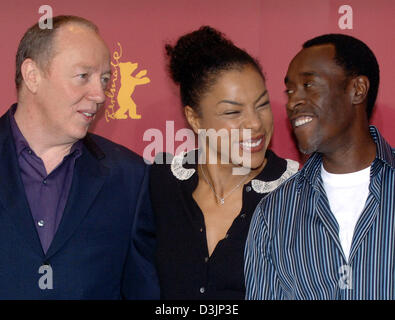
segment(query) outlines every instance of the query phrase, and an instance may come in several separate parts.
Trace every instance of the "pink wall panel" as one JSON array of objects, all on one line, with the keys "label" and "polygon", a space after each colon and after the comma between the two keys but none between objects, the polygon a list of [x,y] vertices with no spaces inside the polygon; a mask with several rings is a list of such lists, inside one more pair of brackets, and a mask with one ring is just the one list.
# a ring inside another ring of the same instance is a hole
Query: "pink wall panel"
[{"label": "pink wall panel", "polygon": [[[137,85],[131,96],[137,107],[137,113],[141,115],[141,119],[112,119],[107,121],[105,115],[106,110],[111,113],[109,106],[113,104],[115,112],[120,107],[115,98],[121,87],[127,92],[126,84],[122,86],[120,65],[113,67],[119,77],[114,81],[113,92],[114,98],[109,97],[92,130],[132,149],[142,155],[149,142],[143,140],[143,135],[148,129],[156,128],[165,133],[165,121],[174,121],[175,131],[186,127],[176,87],[171,82],[166,72],[166,62],[164,56],[164,44],[169,41],[174,42],[180,35],[193,30],[204,24],[208,24],[222,31],[237,44],[259,59],[265,72],[275,120],[275,131],[271,147],[282,156],[297,159],[299,156],[292,139],[285,113],[285,101],[283,81],[289,61],[300,50],[302,43],[312,37],[329,32],[344,33],[358,37],[370,46],[377,56],[381,69],[381,85],[373,121],[391,144],[395,146],[395,106],[392,100],[391,76],[395,71],[393,56],[395,52],[395,0],[349,0],[345,1],[331,0],[186,0],[138,0],[86,1],[70,0],[66,1],[2,0],[2,9],[0,13],[0,49],[2,76],[0,80],[3,96],[0,113],[4,112],[15,101],[14,76],[14,58],[18,43],[25,30],[40,18],[38,8],[45,3],[52,7],[54,15],[63,14],[79,15],[96,22],[112,53],[121,51],[118,42],[122,48],[122,57],[113,60],[113,64],[124,63],[121,69],[126,68],[128,62],[138,64],[133,75],[145,69],[150,83]],[[341,16],[338,12],[339,7],[346,4],[353,8],[353,30],[341,30],[337,24]]]}]

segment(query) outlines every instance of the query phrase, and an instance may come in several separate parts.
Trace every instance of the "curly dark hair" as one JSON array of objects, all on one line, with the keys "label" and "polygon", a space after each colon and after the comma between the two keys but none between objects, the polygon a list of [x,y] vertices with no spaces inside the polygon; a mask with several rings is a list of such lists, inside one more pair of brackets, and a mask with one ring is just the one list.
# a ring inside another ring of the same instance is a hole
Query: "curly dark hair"
[{"label": "curly dark hair", "polygon": [[174,46],[167,44],[165,47],[169,62],[168,69],[173,81],[180,86],[180,93],[183,106],[189,106],[199,113],[199,103],[202,96],[215,82],[220,73],[227,70],[240,69],[247,65],[253,66],[259,73],[264,78],[261,67],[258,61],[250,56],[246,51],[241,49],[236,46],[219,31],[209,26],[202,26],[197,30],[180,37]]},{"label": "curly dark hair", "polygon": [[353,76],[364,75],[369,79],[370,85],[367,97],[367,104],[366,109],[368,120],[371,117],[377,96],[378,92],[380,76],[379,66],[376,57],[370,48],[363,42],[351,36],[340,34],[325,34],[307,41],[303,44],[303,48],[307,48],[318,45],[331,44],[335,47],[335,60],[338,65],[343,68],[347,76]]}]

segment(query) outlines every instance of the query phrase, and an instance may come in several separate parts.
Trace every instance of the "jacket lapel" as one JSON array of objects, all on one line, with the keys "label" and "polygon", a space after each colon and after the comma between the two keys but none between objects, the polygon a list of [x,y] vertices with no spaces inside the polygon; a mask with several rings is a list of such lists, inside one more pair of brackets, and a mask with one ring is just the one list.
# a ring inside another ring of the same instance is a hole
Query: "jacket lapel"
[{"label": "jacket lapel", "polygon": [[29,207],[20,173],[14,142],[11,132],[8,113],[0,118],[0,153],[1,157],[0,164],[0,204],[5,210],[0,210],[0,214],[3,213],[5,217],[12,221],[15,227],[16,233],[20,236],[21,241],[25,243],[41,256],[44,255]]},{"label": "jacket lapel", "polygon": [[[101,165],[98,158],[100,158],[97,153],[92,153],[92,148],[87,148],[85,143],[82,155],[76,162],[73,175],[73,179],[67,203],[60,224],[53,240],[46,254],[46,258],[48,258],[57,252],[72,235],[79,225],[87,213],[89,209],[102,187],[109,172],[108,168]],[[89,143],[93,143],[88,136]],[[93,145],[94,148],[98,149],[97,145]]]},{"label": "jacket lapel", "polygon": [[338,249],[341,253],[346,262],[348,260],[345,258],[341,243],[340,244],[339,231],[339,226],[335,217],[331,211],[330,208],[329,202],[327,198],[326,193],[322,185],[322,181],[319,181],[318,186],[319,190],[318,195],[319,198],[317,202],[316,211],[318,216],[331,237],[335,243]]},{"label": "jacket lapel", "polygon": [[377,216],[380,209],[379,206],[380,201],[381,181],[381,175],[371,178],[371,182],[369,186],[369,192],[367,200],[364,208],[355,226],[354,231],[350,252],[349,260],[351,261],[355,255],[357,250],[360,246],[366,235],[371,228],[373,223]]}]

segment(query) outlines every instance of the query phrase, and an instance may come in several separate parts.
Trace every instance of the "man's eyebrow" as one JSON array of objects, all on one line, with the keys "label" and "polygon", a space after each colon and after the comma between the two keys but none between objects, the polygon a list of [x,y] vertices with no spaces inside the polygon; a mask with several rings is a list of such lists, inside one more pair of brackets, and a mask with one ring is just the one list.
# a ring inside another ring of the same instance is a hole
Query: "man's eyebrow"
[{"label": "man's eyebrow", "polygon": [[[84,70],[89,71],[95,70],[95,68],[91,66],[82,64],[77,64],[72,67],[76,68],[80,68]],[[106,70],[101,74],[103,75],[107,74],[112,75],[112,70],[110,69]]]},{"label": "man's eyebrow", "polygon": [[310,72],[304,72],[300,73],[300,75],[305,76],[319,76],[319,74],[313,71],[308,71]]},{"label": "man's eyebrow", "polygon": [[85,70],[89,70],[89,71],[93,69],[93,67],[86,65],[80,64],[76,64],[72,67],[76,68],[80,68]]},{"label": "man's eyebrow", "polygon": [[[313,71],[309,71],[307,72],[302,72],[298,75],[303,76],[319,76],[319,74]],[[290,82],[291,82],[287,76],[284,79],[284,83],[286,84]]]}]

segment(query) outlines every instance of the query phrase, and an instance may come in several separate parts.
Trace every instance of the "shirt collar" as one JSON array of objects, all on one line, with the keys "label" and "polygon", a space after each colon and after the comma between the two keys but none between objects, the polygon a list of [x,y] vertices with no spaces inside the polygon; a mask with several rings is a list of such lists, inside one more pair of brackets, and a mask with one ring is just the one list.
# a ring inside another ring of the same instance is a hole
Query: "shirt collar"
[{"label": "shirt collar", "polygon": [[[372,124],[369,128],[370,133],[376,145],[376,159],[373,163],[371,177],[378,170],[380,163],[385,163],[393,169],[395,169],[395,151],[385,140],[381,135],[378,129],[374,126]],[[315,185],[316,182],[320,180],[316,177],[320,175],[321,166],[322,162],[322,155],[317,152],[312,154],[305,164],[300,173],[298,183],[298,187],[302,187],[303,179],[305,179],[309,181],[311,185]]]},{"label": "shirt collar", "polygon": [[[187,184],[192,184],[195,188],[198,182],[197,169],[197,164],[201,150],[197,149],[194,149],[188,152],[183,152],[173,157],[170,166],[172,173],[177,179],[183,181]],[[257,180],[265,182],[279,179],[287,169],[287,160],[280,158],[272,151],[268,149],[266,152],[267,163],[263,170],[252,180]],[[167,159],[165,154],[161,154],[155,162],[158,163],[163,163]],[[296,169],[289,173],[292,174],[296,173],[297,169]],[[251,184],[251,180],[250,182],[247,184]]]},{"label": "shirt collar", "polygon": [[395,149],[392,148],[386,141],[379,132],[379,131],[375,126],[371,125],[372,126],[369,126],[370,133],[376,145],[377,152],[376,153],[376,159],[378,159],[389,166],[393,169],[395,169]]},{"label": "shirt collar", "polygon": [[[14,104],[9,110],[9,116],[12,135],[15,143],[16,151],[18,158],[22,151],[23,151],[27,148],[31,149],[27,141],[24,137],[17,124],[14,116],[17,108],[17,104]],[[71,149],[69,155],[73,154],[75,152],[76,157],[77,156],[82,154],[82,145],[83,145],[81,140],[78,140],[77,142],[73,144]]]},{"label": "shirt collar", "polygon": [[14,116],[16,111],[17,105],[18,104],[14,104],[10,109],[9,112],[9,116],[12,135],[14,140],[17,154],[18,158],[21,153],[21,152],[27,148],[29,148],[29,144],[28,143],[21,132],[15,120]]}]

